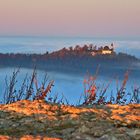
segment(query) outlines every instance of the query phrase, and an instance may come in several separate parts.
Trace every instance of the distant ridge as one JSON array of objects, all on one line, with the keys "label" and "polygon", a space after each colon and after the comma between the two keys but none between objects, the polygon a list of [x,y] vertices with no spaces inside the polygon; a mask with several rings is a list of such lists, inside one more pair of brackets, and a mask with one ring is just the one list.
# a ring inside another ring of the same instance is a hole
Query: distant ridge
[{"label": "distant ridge", "polygon": [[123,69],[127,69],[133,67],[134,69],[134,66],[137,67],[137,64],[140,64],[140,60],[134,56],[129,55],[125,53],[116,53],[114,47],[114,46],[113,42],[110,46],[98,47],[92,44],[82,46],[76,45],[75,47],[63,48],[57,51],[50,53],[47,51],[43,54],[22,54],[18,53],[16,54],[12,53],[8,54],[9,53],[5,54],[0,53],[0,66],[3,67],[17,67],[32,68],[35,66],[39,69],[47,70],[68,71],[75,71],[84,72],[88,70],[90,71],[91,70],[99,65],[101,65],[102,68],[110,70],[113,68],[122,67]]}]

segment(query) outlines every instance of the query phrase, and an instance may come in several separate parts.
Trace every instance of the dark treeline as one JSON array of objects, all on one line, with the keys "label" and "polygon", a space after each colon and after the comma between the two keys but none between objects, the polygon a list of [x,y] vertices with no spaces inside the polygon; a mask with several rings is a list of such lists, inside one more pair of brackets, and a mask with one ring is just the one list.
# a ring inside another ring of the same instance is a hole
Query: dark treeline
[{"label": "dark treeline", "polygon": [[109,70],[109,68],[118,68],[116,67],[130,68],[134,66],[132,65],[139,63],[140,61],[140,60],[133,56],[124,53],[120,53],[116,54],[114,51],[112,54],[101,55],[101,54],[94,55],[96,56],[91,55],[91,51],[87,49],[87,46],[81,47],[77,46],[74,48],[70,47],[69,49],[64,48],[58,51],[57,51],[50,53],[46,52],[45,54],[3,54],[1,52],[0,57],[0,66],[3,67],[17,67],[32,68],[35,66],[39,69],[49,70],[65,71],[73,72],[76,71],[84,72],[87,70],[93,70],[93,67],[97,67],[99,65],[105,69]]}]

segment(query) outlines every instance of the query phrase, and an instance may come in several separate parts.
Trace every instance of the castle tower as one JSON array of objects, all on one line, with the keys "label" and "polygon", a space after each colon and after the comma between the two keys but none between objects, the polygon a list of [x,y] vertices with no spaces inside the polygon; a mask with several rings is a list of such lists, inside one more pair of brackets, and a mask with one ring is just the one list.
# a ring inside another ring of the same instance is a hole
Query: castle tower
[{"label": "castle tower", "polygon": [[111,43],[111,49],[115,50],[114,49],[114,43]]}]

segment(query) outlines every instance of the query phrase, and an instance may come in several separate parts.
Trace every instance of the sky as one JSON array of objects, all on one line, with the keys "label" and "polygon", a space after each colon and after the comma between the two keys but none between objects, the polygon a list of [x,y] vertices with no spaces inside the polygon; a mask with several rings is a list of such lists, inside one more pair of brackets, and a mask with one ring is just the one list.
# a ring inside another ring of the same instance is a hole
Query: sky
[{"label": "sky", "polygon": [[128,37],[136,37],[140,36],[140,0],[0,0],[0,35],[17,35],[50,36],[83,36],[106,37],[116,37],[114,36],[121,37],[119,36]]}]

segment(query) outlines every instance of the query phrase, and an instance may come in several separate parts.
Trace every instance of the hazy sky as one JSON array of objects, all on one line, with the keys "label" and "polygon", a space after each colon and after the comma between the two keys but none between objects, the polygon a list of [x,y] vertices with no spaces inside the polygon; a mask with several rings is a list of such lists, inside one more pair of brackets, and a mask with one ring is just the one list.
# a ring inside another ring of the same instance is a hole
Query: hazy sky
[{"label": "hazy sky", "polygon": [[95,36],[100,37],[111,36],[140,36],[140,0],[0,0],[0,35],[47,35],[54,36],[52,35],[59,36]]}]

